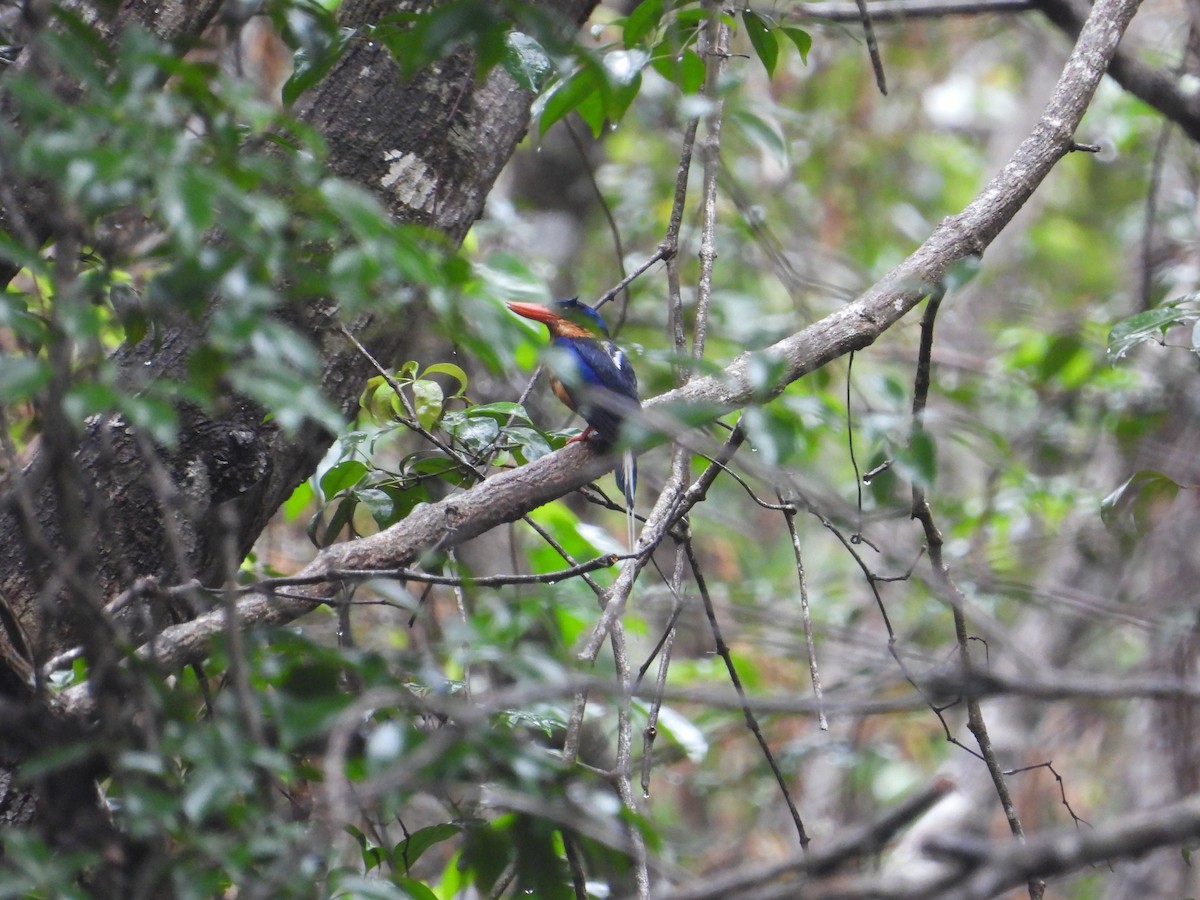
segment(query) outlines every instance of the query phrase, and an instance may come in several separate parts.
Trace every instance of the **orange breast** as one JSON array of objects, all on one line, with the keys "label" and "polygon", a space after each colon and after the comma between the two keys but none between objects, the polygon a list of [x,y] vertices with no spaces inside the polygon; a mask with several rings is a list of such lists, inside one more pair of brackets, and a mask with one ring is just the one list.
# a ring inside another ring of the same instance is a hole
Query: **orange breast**
[{"label": "orange breast", "polygon": [[576,405],[568,393],[565,387],[559,379],[552,376],[549,378],[551,388],[556,397],[567,407],[572,410],[576,410]]}]

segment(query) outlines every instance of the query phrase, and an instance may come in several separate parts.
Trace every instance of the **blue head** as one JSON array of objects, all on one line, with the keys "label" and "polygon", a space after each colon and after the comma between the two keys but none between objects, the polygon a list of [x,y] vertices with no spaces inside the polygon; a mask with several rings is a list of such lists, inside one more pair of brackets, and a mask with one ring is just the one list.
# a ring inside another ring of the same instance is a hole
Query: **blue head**
[{"label": "blue head", "polygon": [[592,330],[606,339],[609,335],[606,324],[598,312],[585,304],[580,303],[578,297],[555,300],[555,306],[562,317]]}]

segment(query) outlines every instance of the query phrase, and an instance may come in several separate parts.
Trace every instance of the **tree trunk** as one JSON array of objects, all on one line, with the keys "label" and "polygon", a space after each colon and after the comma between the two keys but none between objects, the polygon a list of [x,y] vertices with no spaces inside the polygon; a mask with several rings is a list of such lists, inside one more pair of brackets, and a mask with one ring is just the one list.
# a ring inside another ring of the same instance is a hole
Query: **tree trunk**
[{"label": "tree trunk", "polygon": [[[28,756],[53,749],[55,742],[20,724],[53,719],[31,690],[32,672],[51,655],[82,642],[88,655],[91,676],[103,695],[104,682],[122,677],[117,667],[121,637],[100,607],[131,587],[138,602],[126,610],[127,625],[143,629],[171,612],[162,586],[193,578],[216,584],[244,556],[276,509],[315,468],[334,436],[313,425],[289,436],[264,420],[263,409],[235,395],[213,414],[182,406],[178,446],[170,450],[154,445],[117,416],[93,422],[82,436],[48,421],[39,443],[0,487],[0,722],[0,825],[28,824],[37,811],[47,837],[65,849],[81,845],[59,827],[66,821],[94,822],[104,817],[94,792],[95,759],[58,770],[56,785],[15,785],[12,772]],[[460,51],[404,82],[386,48],[359,32],[329,76],[298,103],[297,114],[325,135],[332,171],[372,189],[398,221],[432,226],[459,243],[481,211],[490,187],[527,129],[531,97],[498,68],[479,81],[471,55]],[[317,347],[323,361],[322,386],[348,418],[372,369],[334,326],[337,312],[330,302],[283,312]],[[117,361],[133,385],[144,383],[146,371],[160,378],[182,374],[203,336],[204,323],[189,321],[118,352]],[[135,20],[185,47],[199,36],[221,3],[166,2],[125,4],[110,33]],[[419,332],[413,322],[423,314],[414,301],[404,323],[369,314],[346,324],[380,361],[400,357]],[[54,235],[53,211],[32,195],[9,190],[0,199],[0,225],[44,243]],[[381,0],[347,0],[339,14],[346,25],[363,26],[399,5]],[[551,0],[542,7],[562,20],[564,34],[576,30],[594,6],[593,0]],[[100,727],[118,728],[125,715],[100,705]],[[108,851],[108,829],[89,829],[106,859],[121,855]],[[119,883],[119,864],[104,876]],[[16,272],[0,272],[6,283]]]},{"label": "tree trunk", "polygon": [[[196,577],[203,583],[219,582],[231,555],[244,556],[275,510],[320,461],[334,436],[313,425],[290,437],[263,419],[263,409],[235,396],[215,414],[182,408],[179,445],[170,452],[152,446],[117,417],[93,423],[75,446],[50,447],[50,431],[22,472],[11,476],[0,512],[0,589],[38,662],[72,645],[85,642],[91,658],[103,660],[114,637],[92,610],[146,575],[165,585]],[[297,116],[316,127],[328,141],[330,169],[373,190],[398,221],[433,226],[458,243],[480,213],[491,185],[528,127],[530,98],[500,68],[478,81],[472,56],[460,50],[404,82],[386,48],[359,32],[329,76],[298,103]],[[323,388],[348,417],[355,408],[364,380],[373,374],[367,362],[336,329],[333,305],[317,304],[287,312],[293,324],[314,342],[324,359]],[[191,322],[119,353],[120,366],[137,380],[148,370],[163,378],[182,372],[204,329]],[[347,324],[379,360],[401,356],[417,328],[369,314]],[[339,13],[345,25],[360,27],[397,8],[384,0],[350,0]],[[572,31],[593,8],[591,0],[559,0],[544,5]],[[150,4],[160,22],[169,18],[159,4]]]}]

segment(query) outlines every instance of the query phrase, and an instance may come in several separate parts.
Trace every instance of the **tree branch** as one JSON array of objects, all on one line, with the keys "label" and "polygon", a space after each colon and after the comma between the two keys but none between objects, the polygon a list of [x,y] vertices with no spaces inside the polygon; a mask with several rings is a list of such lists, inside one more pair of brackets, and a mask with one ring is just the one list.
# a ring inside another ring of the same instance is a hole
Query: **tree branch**
[{"label": "tree branch", "polygon": [[[1086,0],[878,0],[868,4],[872,20],[878,23],[916,19],[1015,13],[1040,11],[1057,27],[1073,38],[1078,36],[1090,8]],[[1189,89],[1183,73],[1155,67],[1140,61],[1131,48],[1122,48],[1115,53],[1108,72],[1124,89],[1153,107],[1178,125],[1195,141],[1200,141],[1200,94]],[[795,8],[788,15],[799,21],[822,20],[840,23],[860,22],[861,14],[856,3],[833,0],[819,0]]]},{"label": "tree branch", "polygon": [[[98,421],[62,452],[72,453],[81,481],[102,506],[104,526],[95,536],[95,587],[102,596],[117,596],[134,573],[170,584],[194,577],[209,585],[222,579],[225,529],[215,512],[222,507],[236,526],[236,549],[244,555],[278,507],[315,468],[334,436],[314,423],[288,435],[264,417],[261,406],[233,395],[211,413],[181,405],[178,447],[154,451],[150,460],[134,429],[117,416]],[[527,128],[531,94],[518,89],[500,66],[479,81],[474,58],[463,50],[405,81],[386,47],[362,33],[354,39],[326,79],[298,102],[296,116],[321,131],[330,149],[328,164],[335,173],[373,189],[397,222],[428,224],[458,243],[482,209],[485,196]],[[34,499],[41,536],[61,556],[69,553],[64,516],[47,481],[46,457],[37,454],[24,472],[13,473],[0,501],[0,586],[42,660],[82,641],[79,623],[55,611],[63,607],[52,596],[39,600],[46,581],[29,546],[31,538],[12,502],[22,491]],[[280,313],[313,343],[323,359],[322,389],[348,417],[355,411],[362,384],[372,373],[369,362],[334,329],[336,311],[327,303],[313,302]],[[122,350],[115,361],[137,386],[147,377],[186,379],[193,352],[204,341],[204,322],[186,322]],[[401,328],[377,315],[366,315],[346,324],[379,360],[395,359],[422,329],[411,319]],[[389,0],[347,0],[338,11],[342,23],[359,27],[395,10]],[[560,19],[568,31],[588,16],[595,0],[543,0],[539,8]],[[166,510],[150,474],[156,469],[171,474],[173,507]],[[136,8],[159,13],[160,5],[139,3]],[[455,104],[446,103],[447,90],[457,97]],[[420,315],[414,302],[408,316]]]},{"label": "tree branch", "polygon": [[[871,20],[876,23],[900,22],[910,19],[981,15],[1032,11],[1038,9],[1037,0],[879,0],[868,4]],[[802,21],[812,19],[840,22],[861,22],[861,14],[855,2],[811,2],[796,7],[788,16],[795,16]]]},{"label": "tree branch", "polygon": [[[774,398],[798,378],[849,352],[869,346],[877,337],[907,314],[956,261],[982,253],[1072,146],[1073,134],[1138,4],[1137,0],[1099,0],[1093,9],[1040,120],[1001,171],[963,211],[946,219],[911,256],[854,302],[762,351],[782,363],[782,372],[767,394]],[[407,519],[376,535],[324,549],[299,575],[316,575],[332,569],[396,568],[408,565],[423,548],[436,544],[450,548],[520,516],[589,482],[612,468],[614,460],[579,442],[518,469],[503,472],[466,491],[436,503],[418,507]],[[668,410],[681,404],[704,406],[712,417],[765,397],[748,372],[750,353],[737,357],[721,374],[696,379],[645,404],[648,423],[669,434],[675,426]],[[137,653],[170,669],[205,656],[210,638],[222,629],[223,613],[212,613],[166,630]],[[328,584],[309,587],[302,596],[285,599],[259,594],[239,599],[238,618],[248,625],[283,624],[309,611],[332,596]],[[69,690],[66,704],[81,711],[89,706],[86,684]]]},{"label": "tree branch", "polygon": [[[1189,87],[1190,74],[1155,68],[1139,61],[1127,47],[1114,53],[1108,72],[1124,89],[1158,110],[1165,116],[1179,125],[1193,141],[1200,141],[1200,93]],[[1074,38],[1079,34],[1089,10],[1086,0],[1035,0],[1038,7],[1051,22]]]},{"label": "tree branch", "polygon": [[[685,886],[665,896],[663,900],[704,900],[743,895],[748,890],[796,875],[818,877],[832,873],[849,861],[875,852],[902,829],[920,816],[934,804],[953,789],[952,782],[940,778],[925,788],[914,793],[875,820],[857,828],[818,851],[797,854],[787,859],[765,866],[760,863],[734,870],[716,878],[706,878],[699,884]],[[800,891],[800,883],[791,880],[786,887],[792,891]]]},{"label": "tree branch", "polygon": [[1193,795],[1177,803],[1153,810],[1128,812],[1119,823],[1101,825],[1091,830],[1066,828],[1031,836],[1027,843],[999,843],[957,836],[941,836],[931,839],[925,846],[926,852],[976,869],[971,876],[938,896],[950,900],[995,896],[1030,879],[1057,875],[1089,865],[1137,856],[1156,848],[1185,842],[1200,837],[1200,795]]}]

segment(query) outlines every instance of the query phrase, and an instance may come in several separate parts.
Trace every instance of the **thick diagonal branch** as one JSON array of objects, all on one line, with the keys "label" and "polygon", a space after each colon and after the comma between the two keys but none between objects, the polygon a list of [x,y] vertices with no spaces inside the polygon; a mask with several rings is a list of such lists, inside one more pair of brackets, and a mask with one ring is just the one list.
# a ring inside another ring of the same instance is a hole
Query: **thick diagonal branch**
[{"label": "thick diagonal branch", "polygon": [[[1138,4],[1137,0],[1099,0],[1089,17],[1040,120],[1003,168],[962,212],[946,219],[911,256],[853,303],[761,351],[781,361],[780,374],[767,393],[774,397],[800,377],[847,353],[870,345],[880,334],[904,317],[956,261],[982,253],[1033,193],[1053,167],[1073,146],[1073,134]],[[585,444],[575,444],[521,468],[500,473],[469,490],[436,503],[418,507],[407,519],[374,536],[323,550],[301,574],[317,574],[332,568],[391,568],[410,564],[428,546],[451,547],[520,516],[589,482],[611,468],[613,463]],[[681,404],[702,405],[713,416],[765,398],[748,373],[750,354],[741,355],[719,375],[698,378],[645,404],[647,418],[666,435],[674,432],[670,408]],[[163,631],[152,649],[139,651],[170,669],[205,656],[209,639],[226,626],[220,612]],[[238,616],[245,625],[287,622],[316,607],[331,595],[329,585],[318,585],[288,599],[255,594],[238,601]],[[64,702],[74,710],[86,710],[89,704],[86,685],[69,691]]]}]

